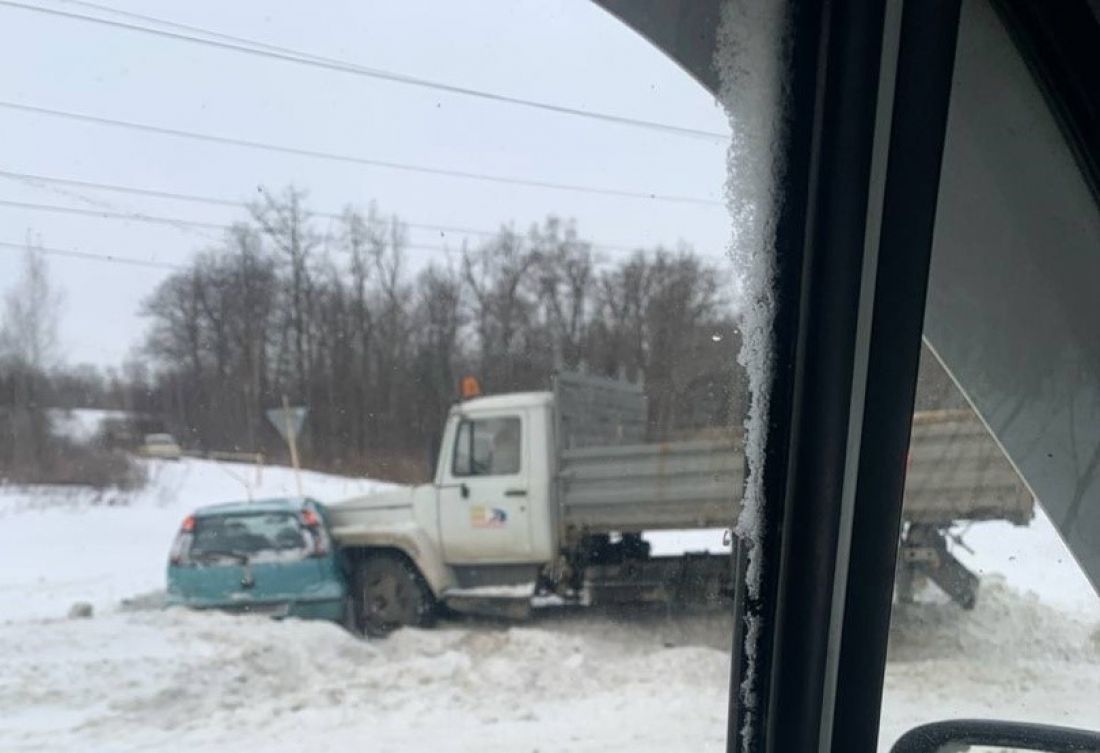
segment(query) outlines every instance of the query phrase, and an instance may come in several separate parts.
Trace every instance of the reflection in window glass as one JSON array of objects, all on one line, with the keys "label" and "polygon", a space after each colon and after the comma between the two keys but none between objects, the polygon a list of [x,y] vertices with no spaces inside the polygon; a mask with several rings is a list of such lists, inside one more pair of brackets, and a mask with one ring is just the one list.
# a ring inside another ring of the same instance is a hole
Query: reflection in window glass
[{"label": "reflection in window glass", "polygon": [[[1073,338],[1083,317],[1070,314],[1081,304],[1072,280],[1079,278],[1092,302],[1100,215],[1049,107],[994,9],[985,2],[964,2],[941,182],[926,326],[911,442],[880,733],[882,750],[913,725],[954,717],[996,718],[1098,729],[1100,719],[1100,599],[1082,567],[1094,546],[1078,525],[1068,525],[1074,497],[1096,503],[1096,482],[1083,458],[1094,456],[1097,443],[1095,361],[1086,362]],[[1071,264],[1091,265],[1092,273],[1066,273]]]}]

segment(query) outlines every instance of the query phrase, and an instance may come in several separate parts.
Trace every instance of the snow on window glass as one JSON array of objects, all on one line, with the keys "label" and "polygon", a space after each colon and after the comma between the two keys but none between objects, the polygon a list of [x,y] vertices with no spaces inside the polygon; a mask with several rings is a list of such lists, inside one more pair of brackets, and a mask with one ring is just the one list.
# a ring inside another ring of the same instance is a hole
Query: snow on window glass
[{"label": "snow on window glass", "polygon": [[[720,101],[728,113],[732,134],[728,151],[727,202],[732,220],[732,235],[729,249],[735,268],[742,346],[737,360],[747,372],[749,395],[744,437],[746,477],[741,509],[735,531],[748,546],[747,591],[752,598],[758,596],[761,576],[759,547],[763,528],[763,471],[769,407],[768,398],[774,363],[772,331],[775,308],[775,229],[779,204],[778,187],[781,170],[780,145],[783,133],[783,98],[785,4],[729,0],[724,7],[715,63],[721,79]],[[750,647],[741,689],[741,701],[751,708],[755,705],[755,661]],[[751,615],[746,618],[746,646],[753,647],[760,626]]]}]

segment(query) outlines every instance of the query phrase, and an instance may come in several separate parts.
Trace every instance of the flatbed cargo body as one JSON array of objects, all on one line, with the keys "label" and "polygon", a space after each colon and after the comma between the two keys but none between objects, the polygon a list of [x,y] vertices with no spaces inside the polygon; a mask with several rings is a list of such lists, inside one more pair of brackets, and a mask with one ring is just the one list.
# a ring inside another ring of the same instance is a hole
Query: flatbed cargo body
[{"label": "flatbed cargo body", "polygon": [[[736,520],[743,481],[743,454],[737,442],[703,440],[672,443],[595,447],[566,450],[561,453],[558,486],[562,525],[567,538],[580,532],[601,533],[629,531],[729,527]],[[956,521],[1008,520],[1021,525],[1032,518],[1034,506],[1031,494],[977,417],[966,411],[917,414],[914,419],[903,514],[906,521],[946,524]]]}]

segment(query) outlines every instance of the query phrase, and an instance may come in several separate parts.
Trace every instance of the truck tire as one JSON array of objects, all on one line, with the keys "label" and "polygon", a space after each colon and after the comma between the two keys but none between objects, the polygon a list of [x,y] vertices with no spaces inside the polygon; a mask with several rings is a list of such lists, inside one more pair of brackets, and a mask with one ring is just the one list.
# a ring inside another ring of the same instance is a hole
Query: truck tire
[{"label": "truck tire", "polygon": [[361,561],[356,571],[355,588],[355,602],[359,626],[367,636],[382,637],[402,626],[428,627],[434,622],[436,604],[430,590],[414,566],[399,555],[387,553],[370,554]]}]

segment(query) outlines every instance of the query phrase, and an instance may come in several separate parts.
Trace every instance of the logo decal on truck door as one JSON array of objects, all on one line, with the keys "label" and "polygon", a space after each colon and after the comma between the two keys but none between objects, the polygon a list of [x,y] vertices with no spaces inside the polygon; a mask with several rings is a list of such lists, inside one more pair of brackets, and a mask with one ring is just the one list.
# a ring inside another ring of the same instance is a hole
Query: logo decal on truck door
[{"label": "logo decal on truck door", "polygon": [[475,505],[470,508],[470,515],[471,525],[475,528],[503,528],[507,523],[507,513],[504,509],[479,505]]}]

